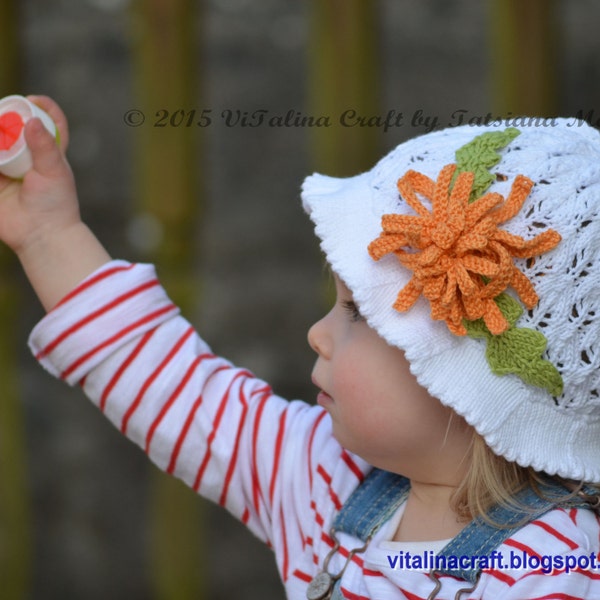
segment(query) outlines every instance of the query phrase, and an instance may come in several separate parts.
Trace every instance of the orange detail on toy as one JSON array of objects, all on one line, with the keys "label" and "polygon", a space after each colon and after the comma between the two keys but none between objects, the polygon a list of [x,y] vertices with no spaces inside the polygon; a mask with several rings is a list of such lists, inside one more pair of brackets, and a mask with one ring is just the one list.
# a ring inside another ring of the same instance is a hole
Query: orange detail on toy
[{"label": "orange detail on toy", "polygon": [[[511,327],[493,299],[511,285],[528,309],[538,304],[538,297],[530,281],[513,263],[513,257],[530,258],[550,250],[560,242],[562,236],[554,230],[549,229],[529,240],[499,229],[497,225],[514,217],[521,208],[533,185],[530,179],[522,175],[517,176],[506,200],[498,193],[487,193],[469,204],[474,178],[473,172],[461,172],[452,186],[456,165],[450,164],[443,168],[435,182],[426,176],[410,170],[397,183],[402,198],[416,211],[417,215],[386,214],[382,218],[382,234],[368,246],[372,259],[378,260],[389,253],[394,253],[400,262],[414,274],[411,280],[398,294],[394,308],[402,313],[411,308],[421,294],[430,302],[432,319],[445,320],[452,334],[463,335],[467,333],[462,320],[472,321],[482,318],[492,334],[499,335]],[[431,200],[431,212],[422,204],[417,194]]]},{"label": "orange detail on toy", "polygon": [[18,139],[24,126],[21,116],[16,111],[10,111],[0,115],[0,150],[9,150]]}]

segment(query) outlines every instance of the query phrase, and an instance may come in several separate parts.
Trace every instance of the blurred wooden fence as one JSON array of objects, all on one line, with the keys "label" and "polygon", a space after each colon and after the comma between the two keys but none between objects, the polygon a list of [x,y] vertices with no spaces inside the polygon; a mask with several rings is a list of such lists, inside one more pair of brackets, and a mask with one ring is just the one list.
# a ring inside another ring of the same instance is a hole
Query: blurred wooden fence
[{"label": "blurred wooden fence", "polygon": [[529,0],[525,2],[517,0],[490,0],[489,5],[491,68],[490,88],[491,92],[491,108],[494,115],[506,115],[556,116],[559,108],[558,80],[560,51],[560,32],[557,0]]},{"label": "blurred wooden fence", "polygon": [[[158,234],[154,245],[140,251],[140,259],[154,263],[171,298],[188,316],[199,299],[199,287],[194,270],[198,245],[193,242],[198,231],[200,210],[202,204],[200,159],[199,154],[201,129],[188,127],[140,128],[136,130],[134,164],[135,213],[146,223],[153,223]],[[148,116],[161,108],[172,114],[176,111],[202,105],[197,93],[203,73],[198,57],[200,32],[196,30],[200,3],[195,0],[136,0],[132,6],[134,87],[137,105],[145,107]],[[155,470],[153,476],[150,526],[152,543],[149,557],[156,598],[160,600],[197,600],[203,597],[203,566],[206,562],[202,554],[202,501],[181,483]]]},{"label": "blurred wooden fence", "polygon": [[327,128],[315,128],[312,132],[312,148],[314,166],[320,171],[333,176],[350,176],[368,169],[380,155],[382,143],[380,129],[375,127],[343,127],[337,124],[338,117],[346,111],[355,111],[357,116],[372,116],[381,114],[380,42],[381,30],[379,20],[378,2],[371,0],[312,0],[310,4],[310,21],[309,66],[307,86],[309,96],[310,114],[330,116],[335,126]]}]

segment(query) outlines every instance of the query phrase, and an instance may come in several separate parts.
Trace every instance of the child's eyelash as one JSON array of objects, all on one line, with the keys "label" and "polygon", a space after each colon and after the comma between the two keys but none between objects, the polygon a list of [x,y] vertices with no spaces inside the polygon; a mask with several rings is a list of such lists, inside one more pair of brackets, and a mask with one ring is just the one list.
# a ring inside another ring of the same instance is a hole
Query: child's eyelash
[{"label": "child's eyelash", "polygon": [[355,303],[352,301],[347,300],[342,302],[344,308],[350,315],[352,321],[359,321],[363,320],[363,318]]}]

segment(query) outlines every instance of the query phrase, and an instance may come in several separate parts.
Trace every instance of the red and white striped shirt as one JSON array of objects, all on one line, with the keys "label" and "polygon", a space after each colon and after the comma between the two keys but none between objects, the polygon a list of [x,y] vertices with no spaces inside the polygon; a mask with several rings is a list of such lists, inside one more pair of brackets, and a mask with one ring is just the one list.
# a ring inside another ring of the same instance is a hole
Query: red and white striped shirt
[{"label": "red and white striped shirt", "polygon": [[[332,436],[330,419],[322,408],[299,401],[288,402],[274,395],[269,386],[248,372],[217,356],[182,317],[162,289],[151,266],[112,261],[90,276],[60,302],[33,330],[29,343],[38,360],[53,374],[72,385],[80,384],[98,407],[126,435],[141,446],[160,468],[182,479],[195,490],[228,509],[274,550],[279,571],[289,599],[304,599],[308,583],[319,570],[333,543],[328,531],[337,512],[371,467],[360,458],[345,451]],[[475,590],[462,597],[473,599],[548,600],[600,599],[600,571],[584,564],[599,555],[600,522],[589,510],[554,510],[520,530],[497,550],[508,560],[509,555],[534,557],[534,565],[524,568],[486,568]],[[355,554],[342,577],[342,592],[347,599],[427,599],[436,585],[425,571],[392,568],[394,553],[390,552],[389,568],[371,557],[381,557],[381,543],[390,536],[389,528],[383,527],[365,554]],[[363,544],[347,534],[340,534],[341,547],[329,564],[329,571],[336,574],[343,566],[350,550]],[[463,581],[443,575],[438,599],[453,599],[458,589],[471,587]],[[544,573],[542,557],[562,557],[581,566]]]}]

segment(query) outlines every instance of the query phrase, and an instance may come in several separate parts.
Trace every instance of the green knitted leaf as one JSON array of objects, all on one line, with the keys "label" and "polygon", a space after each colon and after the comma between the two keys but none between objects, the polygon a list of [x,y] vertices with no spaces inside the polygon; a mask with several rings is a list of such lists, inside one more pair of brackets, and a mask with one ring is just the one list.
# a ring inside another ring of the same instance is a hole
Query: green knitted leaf
[{"label": "green knitted leaf", "polygon": [[475,177],[469,202],[473,202],[483,194],[493,182],[495,177],[490,172],[490,168],[497,164],[502,158],[496,151],[508,145],[521,132],[515,128],[509,128],[503,131],[487,132],[478,136],[455,152],[457,168],[454,177],[463,172],[469,171],[474,173]]},{"label": "green knitted leaf", "polygon": [[553,396],[562,395],[563,385],[562,377],[553,364],[541,357],[548,343],[545,336],[541,333],[532,329],[513,327],[523,311],[518,302],[509,295],[503,293],[494,300],[511,326],[507,331],[499,335],[494,335],[489,331],[482,318],[475,321],[463,321],[469,337],[486,339],[487,343],[486,352],[486,358],[494,374],[498,375],[515,374],[528,384],[546,389]]}]

